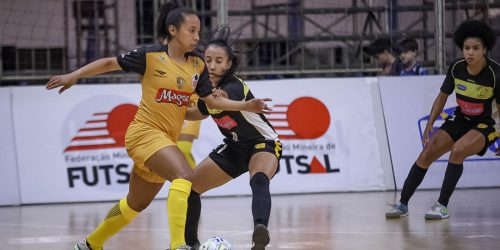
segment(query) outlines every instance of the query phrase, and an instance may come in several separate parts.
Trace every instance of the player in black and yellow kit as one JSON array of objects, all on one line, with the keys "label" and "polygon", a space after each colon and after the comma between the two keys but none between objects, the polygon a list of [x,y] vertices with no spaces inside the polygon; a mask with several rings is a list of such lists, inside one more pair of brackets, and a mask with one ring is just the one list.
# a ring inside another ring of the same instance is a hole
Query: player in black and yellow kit
[{"label": "player in black and yellow kit", "polygon": [[[171,249],[191,249],[185,245],[184,232],[188,197],[191,189],[191,180],[192,170],[182,153],[176,145],[190,100],[191,95],[195,92],[213,107],[230,110],[246,110],[261,113],[265,104],[260,98],[249,102],[235,102],[221,97],[215,98],[212,94],[212,88],[204,60],[193,52],[196,48],[199,40],[200,20],[194,11],[169,2],[161,8],[157,24],[157,33],[161,45],[155,46],[141,47],[117,57],[99,59],[69,74],[51,77],[47,85],[47,89],[60,88],[59,94],[71,87],[79,78],[117,70],[132,71],[141,74],[142,90],[142,98],[137,112],[126,133],[125,141],[127,152],[134,162],[134,166],[131,175],[129,191],[126,198],[121,199],[110,211],[98,227],[83,241],[75,245],[74,250],[90,249],[100,250],[107,239],[117,233],[149,205],[161,188],[166,180],[171,181],[167,204],[171,245]],[[164,40],[168,41],[168,46],[164,45]]]},{"label": "player in black and yellow kit", "polygon": [[[270,242],[269,233],[267,229],[271,208],[271,197],[269,189],[269,182],[276,172],[281,155],[282,147],[277,134],[272,126],[263,114],[259,114],[242,111],[227,111],[209,108],[204,100],[199,99],[197,108],[190,109],[186,117],[190,119],[201,119],[211,116],[224,136],[224,142],[210,153],[208,157],[198,164],[194,170],[192,191],[189,198],[188,215],[186,226],[186,240],[187,244],[194,247],[199,245],[197,234],[198,222],[201,210],[200,194],[224,184],[246,172],[250,173],[250,184],[252,191],[252,211],[254,220],[253,249],[259,250],[264,248]],[[237,101],[248,101],[255,98],[244,82],[234,74],[238,66],[238,59],[228,42],[229,28],[223,26],[209,43],[205,51],[205,59],[209,72],[210,80],[217,89],[216,94]]]},{"label": "player in black and yellow kit", "polygon": [[[386,213],[386,218],[400,218],[408,215],[408,202],[423,179],[431,163],[447,152],[451,151],[439,199],[429,210],[425,215],[425,219],[444,219],[450,216],[447,208],[449,200],[463,172],[463,163],[466,158],[473,155],[484,155],[489,146],[495,142],[499,136],[499,132],[495,128],[495,121],[492,117],[492,105],[494,101],[498,109],[500,109],[500,65],[487,57],[486,53],[491,50],[495,42],[495,35],[491,28],[482,22],[472,20],[463,22],[454,33],[454,40],[457,46],[462,49],[464,58],[459,59],[451,64],[438,96],[434,102],[428,122],[423,137],[424,148],[417,160],[412,167],[404,183],[401,195],[400,203],[396,204],[392,210]],[[447,117],[445,123],[431,135],[434,122],[441,113],[448,97],[455,90],[458,107],[452,116]]]}]

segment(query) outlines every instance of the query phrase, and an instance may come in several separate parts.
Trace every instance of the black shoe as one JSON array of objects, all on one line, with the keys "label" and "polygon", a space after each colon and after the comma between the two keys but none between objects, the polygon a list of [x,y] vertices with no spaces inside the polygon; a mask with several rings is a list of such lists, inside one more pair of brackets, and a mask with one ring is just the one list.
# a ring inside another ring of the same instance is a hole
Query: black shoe
[{"label": "black shoe", "polygon": [[250,250],[265,250],[265,248],[269,243],[270,241],[269,232],[266,226],[262,224],[257,224],[254,229],[252,237],[253,242],[253,246]]}]

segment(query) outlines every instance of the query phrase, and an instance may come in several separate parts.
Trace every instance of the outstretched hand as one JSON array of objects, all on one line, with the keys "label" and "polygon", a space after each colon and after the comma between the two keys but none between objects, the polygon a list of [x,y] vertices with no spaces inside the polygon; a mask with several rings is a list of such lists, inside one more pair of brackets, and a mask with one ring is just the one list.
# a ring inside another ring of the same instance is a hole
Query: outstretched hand
[{"label": "outstretched hand", "polygon": [[495,154],[496,156],[500,156],[500,144],[499,147],[496,149]]},{"label": "outstretched hand", "polygon": [[268,114],[269,111],[272,111],[272,109],[265,103],[273,100],[269,98],[261,98],[263,99],[258,98],[254,98],[246,102],[246,106],[245,110],[249,112],[257,113],[261,113]]},{"label": "outstretched hand", "polygon": [[59,94],[60,94],[75,84],[78,79],[79,78],[73,74],[75,73],[68,73],[70,74],[52,76],[49,80],[46,85],[46,89],[50,90],[56,88],[63,87],[59,89]]},{"label": "outstretched hand", "polygon": [[424,146],[429,142],[430,138],[430,133],[432,129],[432,126],[426,126],[426,127],[423,134],[422,142]]}]

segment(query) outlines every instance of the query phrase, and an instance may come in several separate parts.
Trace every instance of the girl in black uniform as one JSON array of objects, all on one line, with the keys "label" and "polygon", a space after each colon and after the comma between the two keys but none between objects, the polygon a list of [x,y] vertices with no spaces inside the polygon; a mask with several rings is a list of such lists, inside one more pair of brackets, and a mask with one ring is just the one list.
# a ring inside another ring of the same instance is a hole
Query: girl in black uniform
[{"label": "girl in black uniform", "polygon": [[[259,114],[242,111],[225,111],[208,108],[203,100],[199,100],[196,108],[189,110],[186,119],[203,119],[210,115],[217,124],[221,132],[225,136],[224,143],[215,149],[196,167],[192,178],[193,186],[188,202],[188,213],[186,231],[186,243],[195,247],[200,244],[197,237],[198,222],[200,215],[201,206],[199,194],[220,186],[248,171],[250,175],[250,184],[252,191],[252,211],[254,220],[253,245],[252,249],[263,249],[270,242],[269,233],[267,229],[271,207],[271,197],[269,189],[269,182],[276,172],[281,155],[282,147],[277,134],[272,126],[263,114]],[[210,41],[205,51],[205,59],[211,82],[216,89],[215,94],[237,101],[245,101],[255,98],[245,83],[240,79],[236,77],[234,73],[238,65],[238,59],[228,42],[229,28],[225,27],[219,30],[218,35]]]},{"label": "girl in black uniform", "polygon": [[[495,142],[500,135],[495,128],[495,121],[492,117],[492,105],[494,100],[500,111],[500,65],[485,56],[487,51],[491,50],[495,42],[495,35],[492,29],[482,22],[473,20],[463,22],[456,30],[453,38],[457,46],[462,49],[464,58],[458,59],[451,64],[438,96],[434,102],[428,122],[423,135],[424,148],[408,174],[402,189],[400,203],[396,204],[393,209],[385,214],[387,218],[400,218],[408,215],[408,202],[423,179],[431,163],[447,152],[451,151],[439,199],[429,210],[425,215],[425,219],[444,219],[450,216],[447,208],[449,200],[463,171],[463,163],[466,158],[473,155],[484,155],[489,146]],[[435,121],[442,111],[448,97],[455,89],[458,106],[452,116],[448,117],[443,125],[435,132],[431,131]]]}]

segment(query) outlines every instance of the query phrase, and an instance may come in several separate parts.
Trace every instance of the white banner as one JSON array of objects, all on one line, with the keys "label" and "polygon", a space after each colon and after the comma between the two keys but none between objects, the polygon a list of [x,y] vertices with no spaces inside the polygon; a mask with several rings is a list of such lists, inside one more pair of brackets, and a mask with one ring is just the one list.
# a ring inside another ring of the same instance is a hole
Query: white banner
[{"label": "white banner", "polygon": [[14,122],[20,180],[22,203],[36,203],[111,200],[119,199],[128,192],[129,173],[133,165],[124,148],[123,134],[128,125],[125,121],[133,116],[141,94],[140,84],[121,84],[119,85],[77,85],[60,95],[55,91],[48,91],[42,87],[22,87],[13,89]]},{"label": "white banner", "polygon": [[[340,191],[384,190],[385,186],[383,161],[390,164],[387,144],[379,143],[377,137],[386,138],[385,130],[380,122],[383,118],[379,111],[377,119],[374,114],[374,106],[381,106],[378,97],[374,103],[372,87],[377,84],[376,78],[344,78],[340,79],[308,79],[261,81],[248,82],[249,87],[255,96],[260,98],[267,97],[274,99],[271,104],[273,111],[267,117],[279,133],[284,149],[279,171],[271,182],[271,193],[298,193]],[[193,153],[198,162],[208,155],[218,144],[222,143],[222,138],[214,122],[210,118],[202,122],[201,137],[195,141]],[[251,194],[248,175],[245,175],[217,189],[209,191],[206,195],[228,195]]]},{"label": "white banner", "polygon": [[0,206],[7,205],[20,205],[19,181],[17,168],[13,126],[12,121],[12,109],[11,88],[0,88],[0,156],[0,167],[1,171],[0,178]]},{"label": "white banner", "polygon": [[[127,194],[129,173],[133,165],[123,146],[123,137],[128,120],[132,118],[140,98],[141,90],[139,84],[121,84],[117,85],[77,85],[60,95],[55,91],[48,91],[41,87],[22,87],[13,89],[14,122],[20,181],[22,203],[35,203],[115,200]],[[280,169],[271,184],[271,192],[276,193],[290,193],[369,190],[384,190],[387,179],[384,175],[384,168],[390,165],[387,144],[376,138],[385,138],[381,113],[374,114],[380,105],[378,93],[373,91],[377,83],[375,78],[341,79],[309,79],[250,82],[250,87],[255,96],[272,98],[273,113],[268,117],[279,132],[284,148]],[[207,156],[223,139],[213,121],[209,118],[203,122],[200,137],[194,144],[193,153],[198,161]],[[247,175],[209,192],[205,195],[238,195],[251,193]],[[168,183],[157,197],[167,197]]]},{"label": "white banner", "polygon": [[[418,76],[414,77],[390,77],[380,78],[379,82],[387,128],[390,147],[397,187],[401,189],[408,172],[423,148],[421,140],[433,103],[439,92],[445,76]],[[494,157],[493,145],[483,157],[476,156],[468,157],[464,163],[464,172],[457,187],[479,187],[500,186],[500,157]],[[440,188],[443,180],[449,154],[448,153],[432,164],[420,188]],[[444,112],[451,114],[456,106],[455,93],[449,96]],[[434,127],[439,128],[444,121],[441,117],[435,122]],[[496,146],[500,145],[500,140],[497,140]]]}]

